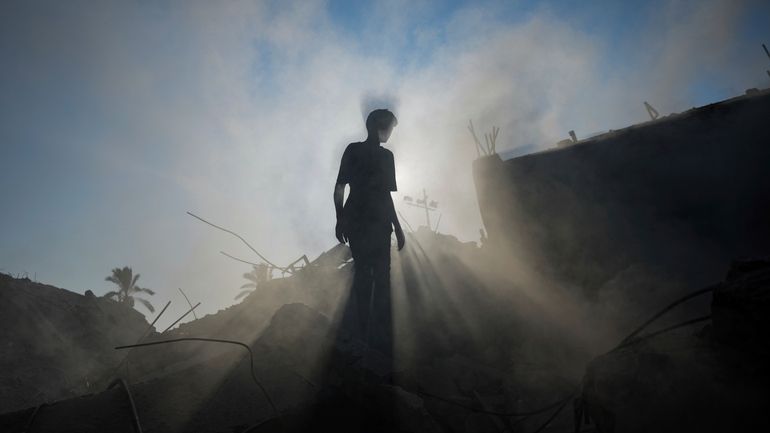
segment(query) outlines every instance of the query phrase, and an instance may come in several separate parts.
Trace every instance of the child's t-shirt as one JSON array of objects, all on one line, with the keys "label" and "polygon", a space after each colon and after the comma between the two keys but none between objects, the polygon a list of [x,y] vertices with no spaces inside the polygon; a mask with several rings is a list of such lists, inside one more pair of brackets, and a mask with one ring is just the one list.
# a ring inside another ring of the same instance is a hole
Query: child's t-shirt
[{"label": "child's t-shirt", "polygon": [[392,153],[378,144],[363,142],[350,143],[343,154],[337,179],[337,184],[350,184],[350,193],[343,210],[343,229],[350,237],[362,234],[391,233],[392,229],[390,211],[390,191],[397,191],[395,176],[394,158]]}]

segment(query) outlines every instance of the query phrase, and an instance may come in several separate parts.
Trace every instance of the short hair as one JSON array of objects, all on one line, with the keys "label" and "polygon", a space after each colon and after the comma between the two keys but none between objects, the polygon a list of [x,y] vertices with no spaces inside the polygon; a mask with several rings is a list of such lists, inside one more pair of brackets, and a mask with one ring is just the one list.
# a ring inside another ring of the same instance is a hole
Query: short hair
[{"label": "short hair", "polygon": [[386,129],[392,126],[396,126],[398,122],[394,114],[390,111],[386,109],[376,109],[367,116],[366,123],[366,128],[369,133],[375,133],[380,130]]}]

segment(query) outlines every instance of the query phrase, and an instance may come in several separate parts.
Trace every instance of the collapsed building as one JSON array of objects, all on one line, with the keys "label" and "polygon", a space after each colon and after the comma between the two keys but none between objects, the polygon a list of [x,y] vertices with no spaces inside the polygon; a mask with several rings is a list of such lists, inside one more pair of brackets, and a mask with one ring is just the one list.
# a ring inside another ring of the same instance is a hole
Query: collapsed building
[{"label": "collapsed building", "polygon": [[[490,238],[487,244],[503,257],[513,257],[555,283],[580,293],[608,320],[596,322],[614,327],[622,336],[677,298],[688,299],[670,310],[651,329],[671,330],[633,344],[621,344],[590,363],[583,384],[583,397],[580,409],[600,432],[765,430],[770,424],[764,410],[770,402],[764,390],[770,385],[766,368],[769,337],[766,322],[769,298],[766,259],[752,260],[770,254],[770,128],[770,91],[751,89],[742,96],[663,117],[651,112],[651,121],[578,141],[574,133],[555,149],[506,160],[494,155],[474,161],[474,174],[480,210]],[[704,296],[686,298],[693,290]],[[598,333],[603,326],[592,326]]]},{"label": "collapsed building", "polygon": [[491,243],[518,256],[526,256],[528,264],[551,275],[561,282],[579,287],[591,296],[601,296],[601,289],[616,280],[626,285],[634,272],[661,275],[688,288],[703,286],[722,279],[734,258],[767,254],[770,243],[770,175],[770,129],[766,127],[770,114],[770,92],[752,89],[745,95],[592,137],[568,145],[503,161],[497,154],[474,161],[474,175],[481,214]]},{"label": "collapsed building", "polygon": [[[356,333],[355,293],[349,291],[353,265],[339,245],[288,277],[269,280],[236,305],[162,333],[155,332],[136,312],[106,299],[89,297],[7,276],[0,278],[5,368],[0,379],[0,430],[9,432],[110,431],[209,432],[326,431],[492,432],[591,431],[714,431],[767,428],[767,375],[770,262],[760,259],[733,262],[737,257],[766,255],[770,246],[770,182],[765,173],[770,164],[770,132],[764,127],[770,111],[770,93],[764,91],[665,117],[548,151],[505,160],[494,154],[475,160],[474,173],[480,209],[488,237],[481,246],[423,229],[409,234],[405,251],[393,254],[391,302],[394,308],[373,327],[390,331],[392,352],[380,349],[369,336]],[[656,322],[645,321],[669,305],[673,307]],[[697,289],[699,297],[671,304]]]}]

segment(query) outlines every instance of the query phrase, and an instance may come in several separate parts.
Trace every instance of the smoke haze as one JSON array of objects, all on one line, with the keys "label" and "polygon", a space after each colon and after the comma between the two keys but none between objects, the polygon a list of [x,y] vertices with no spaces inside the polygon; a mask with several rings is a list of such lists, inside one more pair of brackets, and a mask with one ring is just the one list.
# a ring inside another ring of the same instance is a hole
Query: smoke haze
[{"label": "smoke haze", "polygon": [[[596,21],[555,2],[508,13],[500,2],[450,7],[430,2],[388,2],[341,23],[335,2],[197,2],[171,3],[95,2],[8,2],[0,7],[0,89],[1,195],[4,201],[0,224],[0,267],[7,272],[37,272],[39,280],[81,292],[90,288],[100,295],[111,289],[103,279],[113,267],[128,265],[143,275],[139,283],[158,292],[153,301],[157,308],[172,299],[168,322],[187,308],[176,287],[183,288],[205,313],[230,305],[248,267],[219,255],[220,250],[251,260],[257,259],[237,241],[185,215],[188,210],[242,234],[274,263],[286,264],[306,253],[311,259],[335,244],[332,189],[343,147],[366,136],[363,119],[372,108],[391,108],[400,122],[387,146],[395,153],[398,187],[393,200],[413,227],[422,224],[423,214],[402,204],[402,197],[426,189],[442,213],[440,231],[476,241],[480,222],[470,165],[477,155],[466,125],[471,118],[480,133],[499,125],[498,152],[547,149],[574,129],[578,137],[647,120],[642,101],[648,101],[664,115],[740,94],[748,87],[765,87],[767,63],[759,45],[770,36],[756,21],[766,22],[768,7],[755,1],[659,1],[651,7],[609,12],[621,17],[634,16],[633,28],[614,41],[591,27]],[[427,19],[441,10],[441,19]]]}]

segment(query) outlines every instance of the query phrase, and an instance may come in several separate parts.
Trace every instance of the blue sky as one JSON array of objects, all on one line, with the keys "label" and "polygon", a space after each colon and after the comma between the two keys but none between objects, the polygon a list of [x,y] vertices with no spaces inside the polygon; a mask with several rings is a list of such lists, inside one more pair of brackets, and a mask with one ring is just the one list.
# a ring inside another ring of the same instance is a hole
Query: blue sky
[{"label": "blue sky", "polygon": [[[500,150],[549,148],[572,128],[581,136],[646,120],[642,101],[648,100],[665,115],[734,96],[751,87],[767,87],[770,62],[761,50],[761,42],[770,43],[770,6],[763,1],[659,1],[643,2],[405,1],[145,2],[11,1],[0,4],[0,225],[0,270],[15,274],[27,272],[39,280],[80,292],[89,289],[101,294],[110,289],[104,278],[112,267],[129,265],[142,274],[141,282],[157,291],[156,306],[170,299],[176,309],[184,307],[175,288],[182,287],[210,313],[231,303],[247,267],[221,257],[219,250],[251,258],[242,245],[184,215],[189,210],[239,231],[274,261],[287,264],[303,254],[313,257],[334,245],[331,188],[343,147],[363,137],[362,110],[371,101],[386,101],[400,118],[390,146],[396,156],[399,188],[395,202],[424,188],[441,203],[443,229],[465,240],[474,240],[480,224],[469,167],[475,155],[466,127],[469,118],[482,130],[501,126]],[[421,215],[405,207],[404,214],[417,226]]]}]

